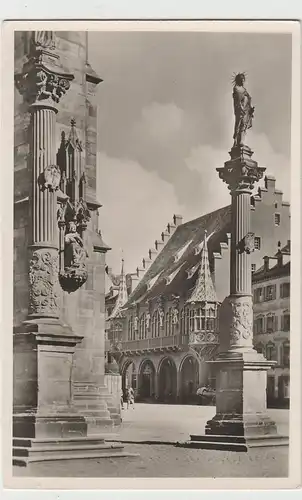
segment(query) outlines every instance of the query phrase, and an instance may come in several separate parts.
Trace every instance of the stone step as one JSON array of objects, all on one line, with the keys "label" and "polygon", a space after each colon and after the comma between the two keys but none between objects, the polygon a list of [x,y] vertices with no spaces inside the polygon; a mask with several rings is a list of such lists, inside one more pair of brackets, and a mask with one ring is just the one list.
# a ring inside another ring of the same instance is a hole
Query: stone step
[{"label": "stone step", "polygon": [[49,445],[42,445],[35,447],[27,447],[19,446],[21,447],[13,446],[13,457],[22,457],[31,455],[40,454],[46,452],[50,454],[67,451],[73,451],[74,454],[78,451],[91,450],[120,450],[125,447],[120,443],[116,443],[104,442],[105,443],[91,444],[65,444],[57,443]]},{"label": "stone step", "polygon": [[31,448],[42,446],[57,446],[57,442],[63,445],[76,445],[93,443],[94,444],[103,444],[107,441],[118,441],[118,434],[108,433],[104,433],[104,434],[87,437],[77,437],[59,438],[56,440],[53,438],[13,438],[12,445],[13,443],[13,447],[33,447]]},{"label": "stone step", "polygon": [[181,443],[177,443],[177,446],[187,448],[211,449],[233,451],[247,451],[251,448],[261,447],[289,446],[289,440],[288,436],[274,434],[265,436],[263,435],[258,435],[246,437],[242,436],[220,435],[191,435],[191,441]]},{"label": "stone step", "polygon": [[34,462],[51,461],[64,460],[85,459],[92,459],[99,458],[97,459],[106,458],[112,458],[110,457],[119,458],[135,458],[139,456],[139,454],[129,453],[121,451],[120,452],[116,451],[105,452],[101,453],[98,451],[87,450],[85,453],[79,453],[75,455],[73,452],[71,454],[70,452],[53,454],[53,455],[44,454],[40,456],[20,457],[13,457],[12,462],[14,466],[26,466],[30,463]]}]

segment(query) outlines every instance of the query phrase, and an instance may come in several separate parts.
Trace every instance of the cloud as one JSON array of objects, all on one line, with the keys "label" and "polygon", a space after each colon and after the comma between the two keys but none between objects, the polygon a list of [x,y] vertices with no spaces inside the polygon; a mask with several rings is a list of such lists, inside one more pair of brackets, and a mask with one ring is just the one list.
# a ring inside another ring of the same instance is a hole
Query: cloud
[{"label": "cloud", "polygon": [[102,152],[98,156],[98,184],[97,188],[98,196],[103,206],[100,210],[99,225],[105,241],[112,249],[107,255],[107,262],[116,272],[120,269],[122,254],[124,255],[126,272],[135,272],[136,267],[140,266],[142,258],[147,256],[149,248],[154,247],[154,240],[160,238],[161,232],[166,229],[167,222],[172,221],[173,213],[182,213],[183,207],[179,205],[172,185],[158,177],[156,172],[146,172],[138,162],[122,158],[112,158]]},{"label": "cloud", "polygon": [[178,107],[173,103],[165,103],[163,104],[154,102],[142,109],[142,127],[155,139],[160,140],[164,140],[180,132],[183,123],[184,111]]}]

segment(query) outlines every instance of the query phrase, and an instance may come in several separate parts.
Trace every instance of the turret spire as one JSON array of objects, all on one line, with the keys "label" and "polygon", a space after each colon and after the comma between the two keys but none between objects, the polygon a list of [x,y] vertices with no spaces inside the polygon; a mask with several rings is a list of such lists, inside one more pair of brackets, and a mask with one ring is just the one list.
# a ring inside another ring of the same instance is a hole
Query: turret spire
[{"label": "turret spire", "polygon": [[203,302],[217,303],[218,301],[211,275],[210,270],[208,254],[207,237],[207,232],[205,229],[204,234],[204,238],[201,257],[201,264],[198,277],[196,281],[195,286],[190,297],[187,301],[188,303]]},{"label": "turret spire", "polygon": [[121,273],[119,287],[117,299],[114,308],[110,317],[110,319],[121,317],[122,317],[123,313],[122,312],[123,307],[127,301],[128,299],[128,294],[127,290],[126,277],[124,271],[124,260],[122,257]]}]

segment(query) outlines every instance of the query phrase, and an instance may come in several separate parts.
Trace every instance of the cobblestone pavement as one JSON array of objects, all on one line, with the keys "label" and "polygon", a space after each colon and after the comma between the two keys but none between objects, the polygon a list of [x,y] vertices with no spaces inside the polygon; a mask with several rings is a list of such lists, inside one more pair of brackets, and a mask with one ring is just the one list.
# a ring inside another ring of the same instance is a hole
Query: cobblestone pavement
[{"label": "cobblestone pavement", "polygon": [[[200,477],[286,477],[288,473],[288,448],[284,447],[252,449],[247,452],[234,452],[210,450],[202,450],[178,448],[172,444],[176,441],[183,441],[189,439],[189,434],[197,432],[203,433],[205,422],[215,414],[215,408],[211,407],[168,405],[157,405],[137,404],[135,409],[123,410],[123,424],[117,437],[123,441],[129,441],[125,446],[125,451],[132,453],[138,453],[140,457],[79,460],[71,461],[65,460],[54,462],[45,462],[33,464],[28,468],[14,468],[14,474],[19,476],[54,477]],[[271,410],[270,415],[277,421],[279,433],[288,433],[288,410]],[[156,441],[158,444],[138,444],[143,441]]]}]

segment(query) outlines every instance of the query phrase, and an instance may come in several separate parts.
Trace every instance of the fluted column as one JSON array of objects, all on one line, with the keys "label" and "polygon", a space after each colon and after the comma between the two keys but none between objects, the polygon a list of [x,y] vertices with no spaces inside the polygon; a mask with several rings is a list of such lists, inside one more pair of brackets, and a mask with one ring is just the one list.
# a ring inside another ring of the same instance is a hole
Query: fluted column
[{"label": "fluted column", "polygon": [[30,199],[31,225],[32,231],[29,249],[29,293],[28,320],[35,320],[39,318],[59,318],[60,306],[59,302],[58,261],[58,239],[56,222],[57,192],[60,181],[60,172],[56,164],[56,122],[57,106],[62,96],[69,88],[74,75],[64,72],[60,72],[59,55],[48,51],[55,48],[53,32],[36,32],[33,37],[30,53],[21,73],[14,76],[16,84],[26,103],[31,114],[30,135],[30,165],[32,188]]},{"label": "fluted column", "polygon": [[28,319],[40,317],[58,318],[60,309],[59,298],[57,229],[55,225],[56,217],[57,194],[55,189],[56,185],[46,185],[45,172],[58,177],[58,172],[55,166],[56,153],[55,148],[55,129],[57,108],[38,104],[33,104],[31,108],[31,156],[32,190],[31,202],[32,212],[32,243],[29,248],[29,302]]}]

